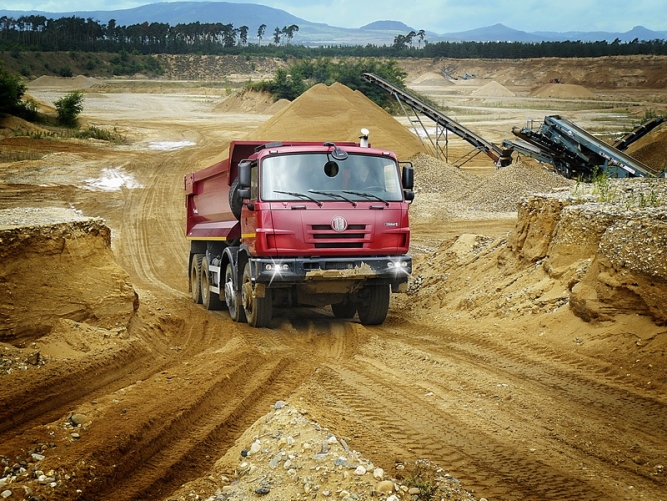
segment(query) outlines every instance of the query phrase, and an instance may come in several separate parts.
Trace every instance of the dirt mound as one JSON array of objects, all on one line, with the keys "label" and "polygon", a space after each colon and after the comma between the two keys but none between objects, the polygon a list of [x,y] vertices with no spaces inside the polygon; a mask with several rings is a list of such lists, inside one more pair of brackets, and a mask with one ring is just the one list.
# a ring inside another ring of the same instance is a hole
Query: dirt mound
[{"label": "dirt mound", "polygon": [[245,89],[240,92],[227,98],[219,104],[212,110],[215,112],[240,113],[249,113],[268,114],[270,110],[276,102],[271,94],[267,92],[259,92]]},{"label": "dirt mound", "polygon": [[[610,186],[612,202],[601,203],[593,192],[594,186],[578,187],[584,191],[572,194],[563,192],[524,198],[519,204],[516,228],[509,236],[495,239],[481,236],[463,236],[443,243],[426,265],[419,265],[413,274],[418,280],[412,304],[420,304],[427,310],[434,310],[434,297],[442,315],[468,316],[473,319],[488,316],[512,319],[543,313],[554,313],[565,307],[586,322],[617,320],[624,315],[636,315],[638,321],[663,325],[667,322],[667,313],[661,299],[667,292],[667,265],[664,260],[654,258],[662,254],[667,233],[664,204],[667,199],[667,188],[661,180],[634,179],[615,182]],[[644,207],[640,201],[647,198],[647,192],[657,197],[655,206]],[[447,287],[443,289],[440,277],[447,275]]]},{"label": "dirt mound", "polygon": [[50,76],[42,76],[34,80],[27,85],[28,88],[39,88],[50,87],[68,90],[85,89],[89,88],[101,82],[97,79],[80,75],[76,77],[69,78]]},{"label": "dirt mound", "polygon": [[476,96],[493,97],[511,97],[515,96],[515,93],[511,91],[496,81],[492,81],[472,92],[472,94]]},{"label": "dirt mound", "polygon": [[571,84],[567,84],[549,83],[534,90],[529,94],[531,97],[552,98],[594,98],[598,96],[581,85]]},{"label": "dirt mound", "polygon": [[27,135],[34,134],[44,133],[48,132],[44,129],[18,117],[10,116],[0,117],[0,138],[11,137],[18,135]]},{"label": "dirt mound", "polygon": [[414,81],[410,82],[410,85],[417,86],[421,85],[426,86],[450,86],[454,85],[449,79],[445,78],[442,74],[434,72],[427,72],[417,77]]},{"label": "dirt mound", "polygon": [[6,299],[0,305],[0,342],[33,341],[50,333],[63,320],[86,323],[99,328],[124,328],[138,306],[138,297],[128,280],[128,276],[115,262],[110,246],[110,230],[101,219],[84,217],[71,210],[55,208],[22,208],[0,210],[0,296]]},{"label": "dirt mound", "polygon": [[645,136],[629,146],[626,153],[637,160],[657,170],[662,170],[667,168],[667,123],[664,123]]},{"label": "dirt mound", "polygon": [[345,85],[336,83],[330,86],[322,84],[315,85],[251,133],[247,139],[322,141],[358,141],[361,128],[367,128],[370,132],[370,142],[373,147],[392,150],[402,159],[408,158],[420,152],[426,152],[419,138],[410,132],[389,114],[358,91],[353,91]]}]

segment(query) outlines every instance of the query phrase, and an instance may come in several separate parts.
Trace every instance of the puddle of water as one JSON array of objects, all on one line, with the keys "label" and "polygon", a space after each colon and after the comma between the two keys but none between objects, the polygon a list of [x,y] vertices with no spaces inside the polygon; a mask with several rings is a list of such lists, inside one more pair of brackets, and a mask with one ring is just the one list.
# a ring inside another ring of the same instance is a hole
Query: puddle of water
[{"label": "puddle of water", "polygon": [[149,142],[149,149],[151,150],[170,151],[179,149],[190,146],[194,146],[196,143],[189,141],[163,141],[159,142]]},{"label": "puddle of water", "polygon": [[94,191],[116,191],[124,187],[131,189],[144,187],[136,181],[134,177],[124,172],[119,168],[113,168],[111,169],[103,169],[101,173],[101,177],[94,179],[89,179],[85,180],[86,185],[85,188]]}]

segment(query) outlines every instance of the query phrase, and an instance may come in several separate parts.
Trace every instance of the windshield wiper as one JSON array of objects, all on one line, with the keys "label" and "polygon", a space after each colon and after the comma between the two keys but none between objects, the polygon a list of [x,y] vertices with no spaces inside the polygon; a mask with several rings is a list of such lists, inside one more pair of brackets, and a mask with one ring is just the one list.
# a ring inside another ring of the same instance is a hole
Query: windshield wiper
[{"label": "windshield wiper", "polygon": [[321,207],[323,205],[322,202],[304,193],[298,192],[284,191],[278,190],[274,190],[274,193],[279,193],[298,197],[309,200],[316,203],[317,205]]},{"label": "windshield wiper", "polygon": [[350,203],[355,207],[358,206],[356,202],[344,196],[339,193],[330,192],[326,191],[310,190],[308,190],[309,193],[313,193],[342,199]]},{"label": "windshield wiper", "polygon": [[385,204],[385,206],[390,206],[389,202],[378,196],[374,194],[362,192],[344,190],[343,189],[344,193],[352,194],[360,196],[367,198],[375,199]]}]

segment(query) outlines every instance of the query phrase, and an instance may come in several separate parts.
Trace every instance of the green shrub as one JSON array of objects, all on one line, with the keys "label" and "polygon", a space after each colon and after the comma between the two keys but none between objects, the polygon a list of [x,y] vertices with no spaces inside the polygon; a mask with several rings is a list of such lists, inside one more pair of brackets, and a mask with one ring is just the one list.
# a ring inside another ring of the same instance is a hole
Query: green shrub
[{"label": "green shrub", "polygon": [[21,100],[26,88],[20,81],[19,77],[9,72],[0,63],[0,113],[15,114],[17,110],[22,107]]},{"label": "green shrub", "polygon": [[61,125],[68,127],[76,127],[78,124],[78,117],[83,109],[83,93],[80,91],[72,91],[60,99],[54,102],[56,108],[58,121]]}]

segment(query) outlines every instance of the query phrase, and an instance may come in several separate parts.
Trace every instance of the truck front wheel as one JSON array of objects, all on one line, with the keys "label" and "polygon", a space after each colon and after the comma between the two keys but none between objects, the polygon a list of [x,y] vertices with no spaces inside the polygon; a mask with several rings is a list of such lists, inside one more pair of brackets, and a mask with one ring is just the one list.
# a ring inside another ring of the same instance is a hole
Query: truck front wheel
[{"label": "truck front wheel", "polygon": [[365,287],[365,292],[363,304],[359,306],[358,311],[359,319],[362,325],[378,325],[383,323],[388,313],[390,296],[390,289],[388,285],[373,285]]},{"label": "truck front wheel", "polygon": [[357,304],[347,300],[340,303],[332,304],[331,307],[333,313],[336,318],[343,319],[352,319],[357,311]]},{"label": "truck front wheel", "polygon": [[228,263],[226,267],[224,284],[225,300],[231,319],[236,322],[243,322],[246,320],[245,313],[243,306],[241,303],[241,296],[234,288],[234,268],[232,263]]},{"label": "truck front wheel", "polygon": [[250,263],[246,263],[244,269],[242,283],[242,296],[243,306],[248,324],[254,327],[267,327],[270,323],[272,316],[272,291],[266,288],[264,297],[256,297],[254,293],[251,278]]}]

